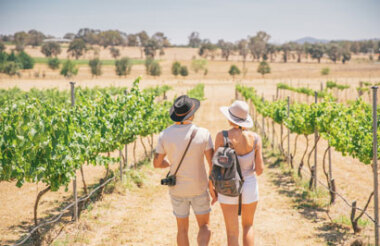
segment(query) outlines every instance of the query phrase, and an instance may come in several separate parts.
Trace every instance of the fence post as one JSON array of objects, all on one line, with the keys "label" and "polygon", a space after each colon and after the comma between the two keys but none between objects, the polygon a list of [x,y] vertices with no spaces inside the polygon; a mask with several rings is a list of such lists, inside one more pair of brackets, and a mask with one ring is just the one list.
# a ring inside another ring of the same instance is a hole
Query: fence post
[{"label": "fence post", "polygon": [[[314,189],[316,189],[317,185],[317,145],[318,133],[316,128],[315,126],[314,137],[314,142],[315,146],[314,153],[314,168],[315,166],[314,175]],[[319,92],[315,91],[315,103],[318,103],[318,93]]]},{"label": "fence post", "polygon": [[[74,207],[74,214],[73,216],[75,221],[77,222],[78,220],[78,204],[77,187],[77,176],[75,171],[75,176],[73,182],[73,193],[75,202]],[[75,82],[70,82],[71,90],[71,106],[74,107],[75,105]]]},{"label": "fence post", "polygon": [[[287,161],[289,167],[290,165],[290,130],[291,129],[287,128],[288,137],[287,138]],[[287,116],[289,119],[290,113],[290,98],[288,95],[287,100]]]},{"label": "fence post", "polygon": [[[265,118],[263,114],[262,117],[262,129],[263,137],[266,137],[265,130]],[[264,96],[262,96],[262,102],[264,102]]]},{"label": "fence post", "polygon": [[123,166],[122,151],[120,148],[119,153],[119,157],[120,159],[119,164],[119,168],[120,182],[122,182]]},{"label": "fence post", "polygon": [[332,168],[331,151],[331,147],[329,143],[328,157],[329,167],[329,174],[330,190],[331,197],[330,202],[331,204],[335,202],[336,196],[335,180],[334,179],[332,176]]},{"label": "fence post", "polygon": [[373,162],[374,184],[374,200],[375,232],[375,246],[379,246],[379,213],[378,194],[378,174],[377,157],[378,159],[377,152],[377,100],[377,91],[378,87],[373,85],[372,89],[373,93]]},{"label": "fence post", "polygon": [[276,100],[278,100],[279,96],[279,88],[277,86],[276,91]]},{"label": "fence post", "polygon": [[[272,120],[272,149],[274,149],[275,143],[275,123],[273,118]],[[275,100],[275,96],[273,96],[273,103]]]},{"label": "fence post", "polygon": [[[125,144],[124,149],[124,158],[125,156],[124,163],[124,167],[127,167],[128,163],[127,161],[128,159],[127,155],[128,153],[127,148],[127,144]],[[128,92],[127,89],[125,90],[124,91],[125,96],[127,96]]]}]

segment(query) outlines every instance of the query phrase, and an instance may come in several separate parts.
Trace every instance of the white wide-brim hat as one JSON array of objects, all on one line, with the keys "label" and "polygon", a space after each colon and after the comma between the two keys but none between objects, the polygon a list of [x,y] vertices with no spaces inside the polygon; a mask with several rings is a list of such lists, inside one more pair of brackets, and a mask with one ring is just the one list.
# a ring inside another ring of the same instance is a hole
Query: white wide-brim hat
[{"label": "white wide-brim hat", "polygon": [[227,119],[233,123],[241,127],[246,128],[252,128],[253,126],[253,121],[248,112],[249,111],[249,107],[247,103],[243,101],[237,100],[235,101],[234,101],[230,107],[220,107],[220,110]]}]

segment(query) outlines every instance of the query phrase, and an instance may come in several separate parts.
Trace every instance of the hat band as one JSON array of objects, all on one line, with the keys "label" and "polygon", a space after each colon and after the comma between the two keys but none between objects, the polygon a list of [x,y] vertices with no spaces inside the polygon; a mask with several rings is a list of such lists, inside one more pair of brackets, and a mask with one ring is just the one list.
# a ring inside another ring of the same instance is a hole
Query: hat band
[{"label": "hat band", "polygon": [[176,112],[175,111],[175,115],[180,117],[183,116],[187,115],[189,113],[194,109],[195,105],[194,102],[192,106],[187,112],[180,114],[179,114]]},{"label": "hat band", "polygon": [[229,108],[228,110],[229,114],[235,118],[236,118],[240,120],[245,121],[247,118],[244,119],[236,116],[232,113],[231,112]]}]

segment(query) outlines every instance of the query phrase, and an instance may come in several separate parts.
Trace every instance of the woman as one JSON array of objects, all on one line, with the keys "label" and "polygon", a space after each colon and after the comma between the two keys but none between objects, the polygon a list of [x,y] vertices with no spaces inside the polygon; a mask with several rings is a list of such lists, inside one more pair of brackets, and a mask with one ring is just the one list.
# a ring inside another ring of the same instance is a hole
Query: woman
[{"label": "woman", "polygon": [[[253,226],[254,216],[258,201],[258,185],[256,175],[261,175],[263,171],[262,145],[260,136],[252,131],[246,130],[253,127],[252,119],[248,114],[248,104],[242,101],[236,101],[229,107],[221,107],[220,109],[223,114],[228,120],[231,127],[228,131],[228,138],[230,147],[234,149],[238,158],[244,180],[242,191],[242,212],[241,212],[243,232],[243,245],[254,245],[254,237]],[[233,246],[238,245],[239,228],[238,219],[238,197],[229,197],[218,193],[218,201],[220,202],[224,217],[227,233],[228,245]],[[219,132],[216,137],[215,144],[215,149],[224,146],[224,140],[223,133]]]}]

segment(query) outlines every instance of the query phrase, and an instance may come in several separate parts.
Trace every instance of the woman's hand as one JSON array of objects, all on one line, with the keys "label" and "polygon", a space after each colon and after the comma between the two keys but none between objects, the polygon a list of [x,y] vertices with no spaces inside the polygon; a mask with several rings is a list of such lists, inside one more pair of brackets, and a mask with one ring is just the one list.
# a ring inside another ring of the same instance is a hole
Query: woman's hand
[{"label": "woman's hand", "polygon": [[217,200],[217,193],[214,188],[210,189],[209,188],[209,192],[210,194],[212,199],[211,204],[212,206]]}]

